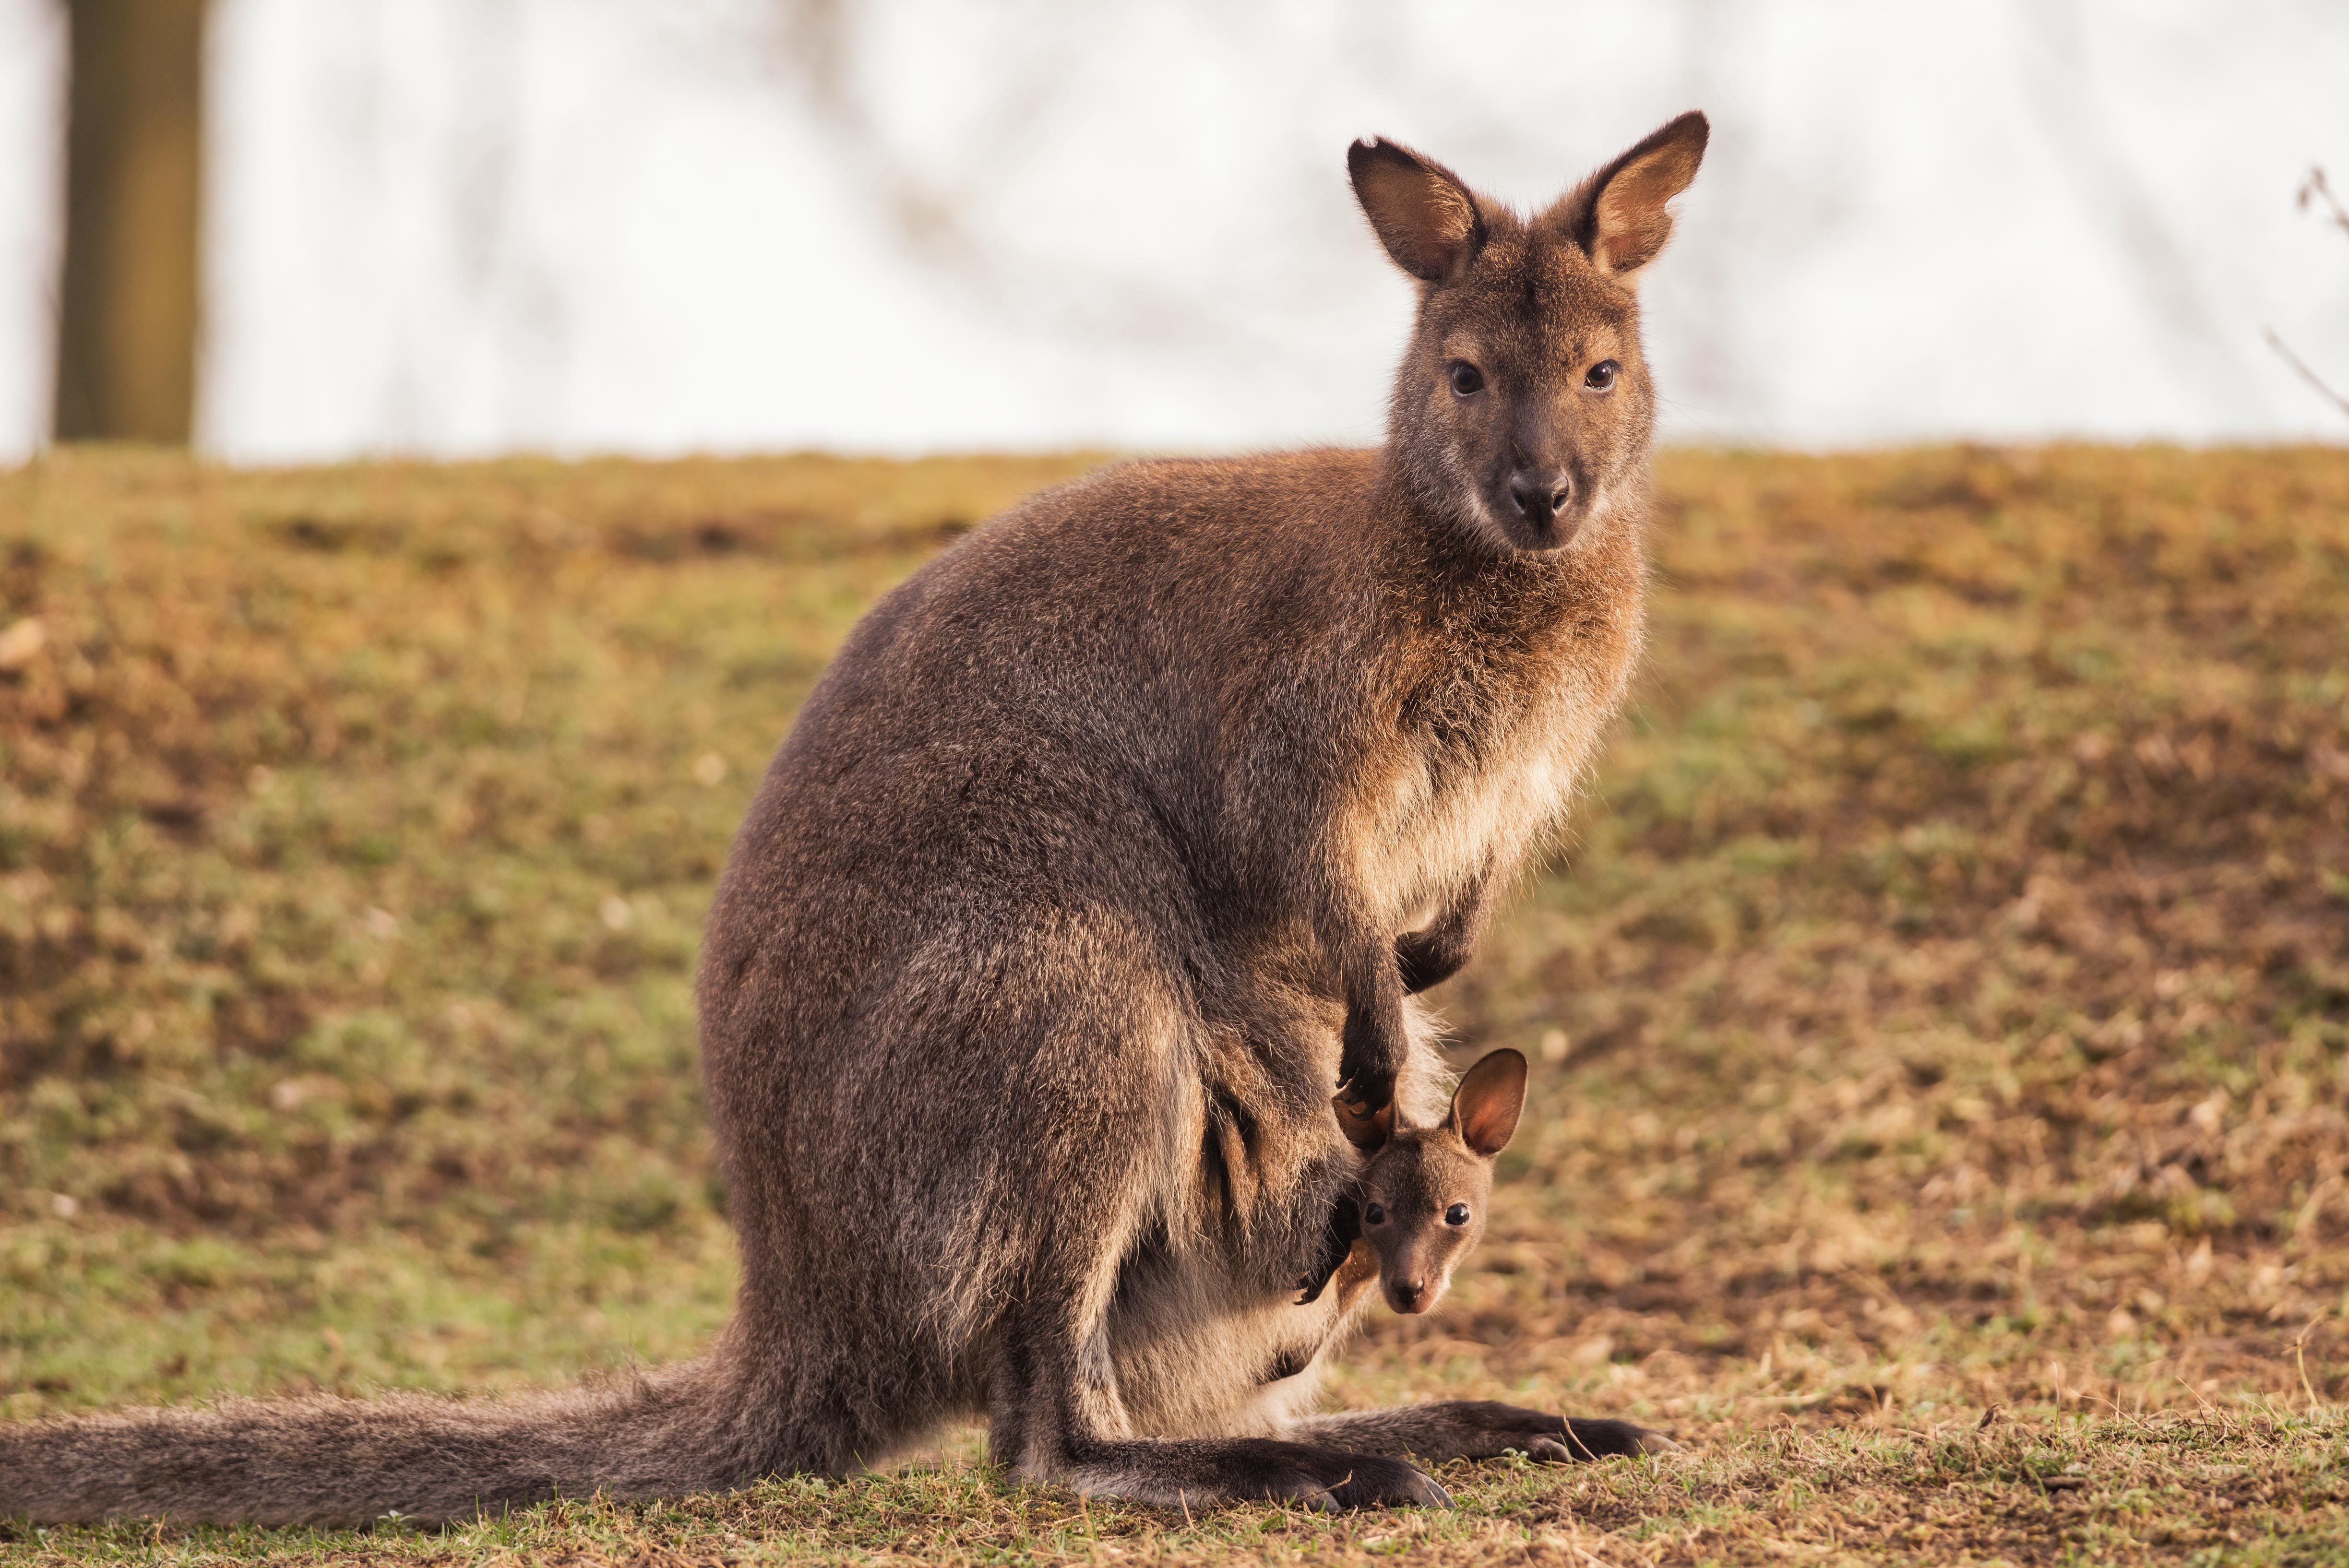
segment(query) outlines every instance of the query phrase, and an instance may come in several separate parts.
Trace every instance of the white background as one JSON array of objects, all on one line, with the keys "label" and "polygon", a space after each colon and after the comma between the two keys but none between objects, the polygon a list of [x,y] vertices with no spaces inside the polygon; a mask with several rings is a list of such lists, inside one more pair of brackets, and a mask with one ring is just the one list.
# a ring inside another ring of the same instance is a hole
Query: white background
[{"label": "white background", "polygon": [[[2349,391],[2349,238],[2292,203],[2312,163],[2349,189],[2349,6],[2317,2],[1689,0],[1642,5],[843,0],[216,0],[210,58],[208,268],[199,444],[240,462],[387,452],[1247,447],[1372,438],[1411,295],[1361,225],[1342,174],[1346,142],[1373,131],[1417,144],[1498,197],[1536,203],[1682,108],[1712,113],[1714,147],[1647,298],[1670,438],[1828,447],[1948,437],[2268,439],[2349,438],[2349,419],[2299,381],[2261,339],[2270,327]],[[0,460],[36,450],[47,425],[62,108],[62,22],[56,0],[0,0]]]}]

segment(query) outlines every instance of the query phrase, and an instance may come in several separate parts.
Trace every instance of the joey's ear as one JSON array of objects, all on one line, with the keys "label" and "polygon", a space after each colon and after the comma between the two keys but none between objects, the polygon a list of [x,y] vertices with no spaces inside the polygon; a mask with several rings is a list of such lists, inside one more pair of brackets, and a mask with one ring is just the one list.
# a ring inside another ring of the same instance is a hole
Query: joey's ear
[{"label": "joey's ear", "polygon": [[1439,164],[1385,139],[1356,141],[1348,151],[1349,170],[1357,197],[1376,234],[1392,259],[1407,273],[1425,282],[1441,283],[1456,279],[1484,243],[1487,231],[1474,197],[1454,175]]},{"label": "joey's ear", "polygon": [[1343,1096],[1332,1098],[1332,1106],[1341,1132],[1356,1149],[1366,1154],[1374,1153],[1387,1143],[1392,1136],[1396,1117],[1392,1100],[1373,1111],[1363,1113],[1352,1109]]},{"label": "joey's ear", "polygon": [[1688,187],[1697,172],[1710,136],[1706,116],[1694,111],[1677,117],[1631,148],[1583,183],[1553,211],[1564,220],[1571,235],[1601,271],[1622,279],[1661,253],[1672,230],[1668,203]]},{"label": "joey's ear", "polygon": [[1466,1073],[1455,1092],[1447,1122],[1474,1153],[1488,1160],[1498,1154],[1510,1140],[1520,1117],[1526,1086],[1527,1066],[1526,1057],[1516,1050],[1505,1048],[1487,1054]]}]

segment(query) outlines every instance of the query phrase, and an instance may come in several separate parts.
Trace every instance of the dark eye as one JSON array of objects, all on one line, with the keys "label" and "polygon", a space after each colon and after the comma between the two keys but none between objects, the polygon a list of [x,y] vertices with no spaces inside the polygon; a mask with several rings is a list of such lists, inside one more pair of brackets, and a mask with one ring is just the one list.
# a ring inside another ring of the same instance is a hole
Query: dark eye
[{"label": "dark eye", "polygon": [[1463,1203],[1454,1203],[1446,1210],[1444,1217],[1447,1224],[1457,1227],[1468,1223],[1470,1213],[1467,1204]]},{"label": "dark eye", "polygon": [[1595,364],[1586,374],[1585,382],[1587,387],[1594,390],[1604,391],[1609,389],[1615,382],[1620,368],[1619,362],[1609,359]]},{"label": "dark eye", "polygon": [[1386,1214],[1382,1206],[1376,1202],[1371,1202],[1365,1208],[1363,1215],[1364,1222],[1370,1225],[1379,1225],[1385,1223]]},{"label": "dark eye", "polygon": [[1456,395],[1464,397],[1471,396],[1481,390],[1484,385],[1484,378],[1476,367],[1467,362],[1455,360],[1450,365],[1448,372],[1451,387]]}]

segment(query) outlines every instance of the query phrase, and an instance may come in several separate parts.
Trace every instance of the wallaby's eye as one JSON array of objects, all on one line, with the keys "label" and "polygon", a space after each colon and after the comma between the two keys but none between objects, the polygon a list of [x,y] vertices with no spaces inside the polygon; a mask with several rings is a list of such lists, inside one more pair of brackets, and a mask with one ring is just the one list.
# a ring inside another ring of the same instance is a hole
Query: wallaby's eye
[{"label": "wallaby's eye", "polygon": [[1614,385],[1620,369],[1619,362],[1610,359],[1601,361],[1590,367],[1585,377],[1586,386],[1594,390],[1600,391],[1608,390]]},{"label": "wallaby's eye", "polygon": [[1470,1216],[1470,1211],[1465,1203],[1454,1203],[1447,1209],[1444,1216],[1446,1223],[1453,1226],[1463,1226],[1468,1222]]},{"label": "wallaby's eye", "polygon": [[1464,397],[1473,396],[1484,387],[1484,378],[1475,366],[1463,360],[1456,360],[1451,363],[1448,372],[1450,385],[1455,395]]},{"label": "wallaby's eye", "polygon": [[1382,1205],[1372,1202],[1363,1210],[1363,1220],[1366,1225],[1380,1225],[1385,1223],[1386,1214]]}]

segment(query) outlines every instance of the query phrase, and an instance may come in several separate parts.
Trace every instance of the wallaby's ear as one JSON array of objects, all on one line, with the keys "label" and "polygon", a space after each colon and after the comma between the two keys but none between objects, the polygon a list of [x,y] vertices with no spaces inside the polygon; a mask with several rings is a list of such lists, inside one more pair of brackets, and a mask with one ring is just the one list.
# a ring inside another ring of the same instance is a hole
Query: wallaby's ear
[{"label": "wallaby's ear", "polygon": [[1356,141],[1348,151],[1349,170],[1359,201],[1385,250],[1404,271],[1425,282],[1439,283],[1455,280],[1484,244],[1487,230],[1473,196],[1451,170],[1409,150],[1382,139]]},{"label": "wallaby's ear", "polygon": [[1692,111],[1669,121],[1587,181],[1559,205],[1574,239],[1602,272],[1623,278],[1653,259],[1662,249],[1672,230],[1668,203],[1691,183],[1700,166],[1709,138],[1709,123],[1702,113]]},{"label": "wallaby's ear", "polygon": [[1367,1113],[1353,1110],[1343,1095],[1333,1098],[1332,1106],[1341,1132],[1356,1149],[1367,1154],[1375,1152],[1390,1140],[1394,1127],[1395,1112],[1392,1099],[1384,1106]]},{"label": "wallaby's ear", "polygon": [[1447,1122],[1474,1153],[1489,1160],[1499,1153],[1511,1139],[1521,1114],[1527,1078],[1526,1057],[1514,1049],[1504,1048],[1489,1053],[1470,1068],[1456,1089]]}]

